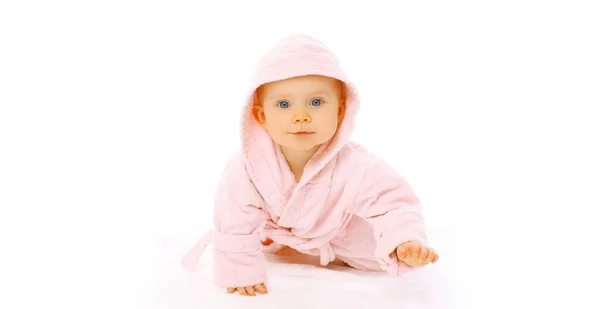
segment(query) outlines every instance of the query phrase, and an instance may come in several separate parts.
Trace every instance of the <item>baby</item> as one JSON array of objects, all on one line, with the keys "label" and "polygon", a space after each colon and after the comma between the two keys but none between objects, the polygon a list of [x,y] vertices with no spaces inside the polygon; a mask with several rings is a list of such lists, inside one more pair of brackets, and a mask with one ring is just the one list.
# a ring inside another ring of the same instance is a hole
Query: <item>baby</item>
[{"label": "baby", "polygon": [[241,150],[231,158],[221,178],[214,208],[214,226],[183,259],[184,268],[190,269],[195,265],[209,242],[213,243],[215,285],[232,293],[253,296],[267,293],[267,276],[264,252],[275,252],[287,246],[307,255],[318,256],[323,267],[334,260],[363,271],[383,271],[396,276],[437,261],[439,255],[427,244],[422,213],[422,205],[407,181],[383,161],[356,143],[349,140],[359,107],[359,95],[354,85],[348,78],[333,53],[320,42],[305,35],[293,34],[278,43],[260,61],[253,77],[241,116]]}]

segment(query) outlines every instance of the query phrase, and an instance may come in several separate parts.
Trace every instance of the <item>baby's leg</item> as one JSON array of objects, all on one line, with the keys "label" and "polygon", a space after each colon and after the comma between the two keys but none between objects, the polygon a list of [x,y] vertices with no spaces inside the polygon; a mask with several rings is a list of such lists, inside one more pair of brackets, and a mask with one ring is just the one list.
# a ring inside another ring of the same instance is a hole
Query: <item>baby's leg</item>
[{"label": "baby's leg", "polygon": [[305,264],[310,265],[319,266],[319,257],[313,252],[302,252],[288,246],[283,246],[282,248],[275,252],[267,256],[268,260],[273,262],[277,262],[289,264]]},{"label": "baby's leg", "polygon": [[331,246],[335,253],[337,258],[352,267],[360,270],[369,271],[383,271],[383,269],[375,258],[376,241],[372,229],[365,220],[359,217],[355,216],[350,221],[347,226],[345,231],[331,241]]}]

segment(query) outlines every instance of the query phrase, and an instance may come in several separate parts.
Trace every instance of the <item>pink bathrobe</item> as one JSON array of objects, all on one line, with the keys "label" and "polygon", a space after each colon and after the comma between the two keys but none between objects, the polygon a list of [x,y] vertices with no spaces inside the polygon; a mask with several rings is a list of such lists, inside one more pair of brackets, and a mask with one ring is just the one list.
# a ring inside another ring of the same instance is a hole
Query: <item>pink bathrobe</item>
[{"label": "pink bathrobe", "polygon": [[[413,240],[427,245],[420,201],[405,179],[384,162],[356,143],[349,140],[359,106],[359,96],[355,87],[346,75],[336,57],[321,43],[305,35],[293,34],[281,41],[260,60],[243,107],[241,122],[241,150],[232,157],[221,178],[214,207],[214,227],[191,250],[183,259],[184,268],[191,269],[196,264],[206,246],[212,241],[213,247],[215,284],[221,288],[250,286],[267,281],[267,265],[263,253],[276,251],[285,245],[307,254],[319,256],[323,266],[337,258],[356,268],[371,271],[386,271],[391,275],[399,275],[414,268],[396,260],[395,249],[402,243]],[[251,112],[255,91],[261,84],[308,74],[329,76],[343,81],[347,88],[347,111],[336,135],[327,143],[322,145],[305,167],[301,180],[297,182],[278,146],[252,117]],[[274,242],[267,247],[261,242],[269,238]]]}]

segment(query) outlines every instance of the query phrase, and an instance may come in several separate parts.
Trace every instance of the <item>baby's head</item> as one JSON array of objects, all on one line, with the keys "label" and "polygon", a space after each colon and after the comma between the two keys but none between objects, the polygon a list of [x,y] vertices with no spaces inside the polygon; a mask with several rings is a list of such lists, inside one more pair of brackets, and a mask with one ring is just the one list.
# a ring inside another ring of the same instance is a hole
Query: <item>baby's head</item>
[{"label": "baby's head", "polygon": [[[346,105],[346,92],[344,83],[334,78],[318,75],[306,75],[264,84],[256,90],[252,112],[253,117],[268,133],[277,144],[297,150],[309,150],[330,140],[335,134],[344,117]],[[304,131],[308,134],[297,134]]]}]

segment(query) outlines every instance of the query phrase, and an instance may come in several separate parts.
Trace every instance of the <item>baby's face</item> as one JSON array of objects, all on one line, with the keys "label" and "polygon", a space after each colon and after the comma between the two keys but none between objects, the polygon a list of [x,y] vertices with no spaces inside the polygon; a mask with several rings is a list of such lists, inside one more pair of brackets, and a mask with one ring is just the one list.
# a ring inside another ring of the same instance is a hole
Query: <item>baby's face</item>
[{"label": "baby's face", "polygon": [[312,75],[292,78],[263,85],[258,91],[258,98],[259,104],[254,111],[256,118],[267,131],[273,140],[280,145],[297,150],[307,150],[326,142],[334,136],[343,115],[343,105],[340,101],[342,93],[342,83],[335,79],[322,76]]}]

